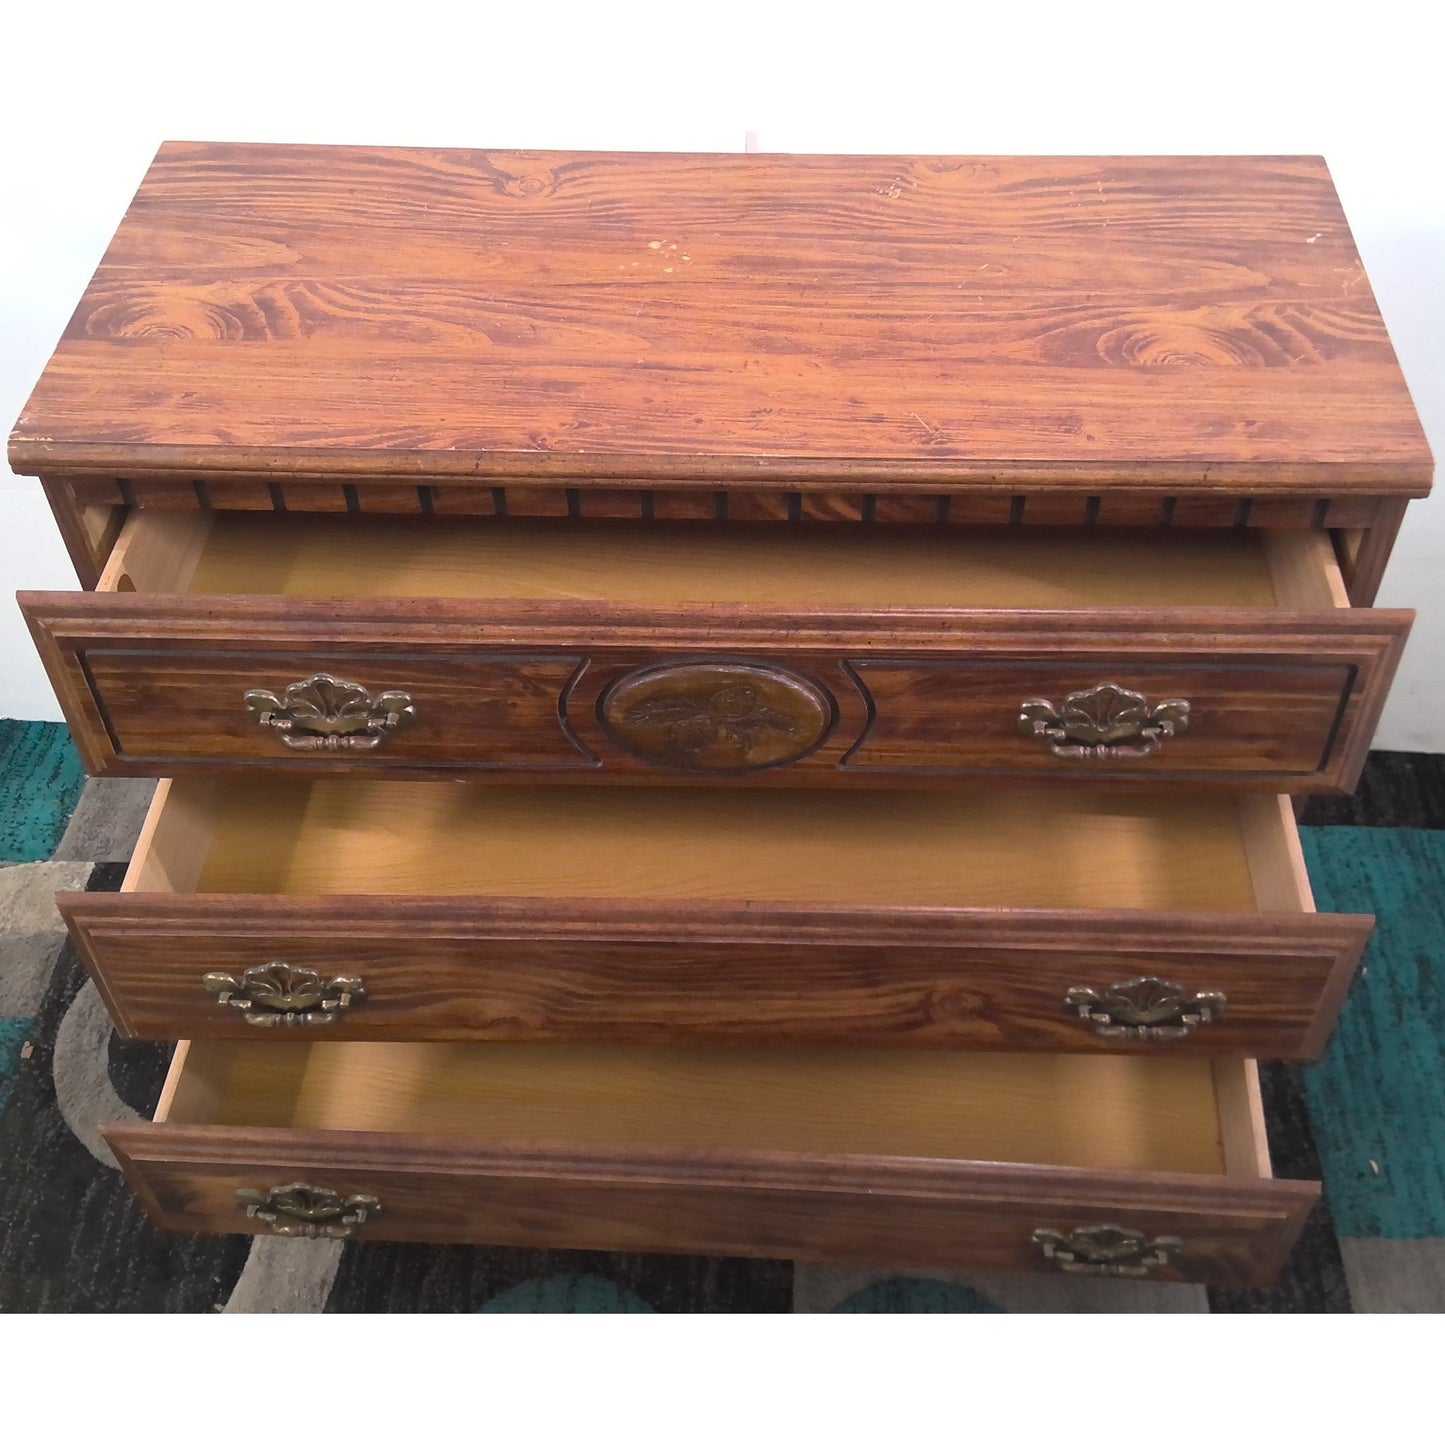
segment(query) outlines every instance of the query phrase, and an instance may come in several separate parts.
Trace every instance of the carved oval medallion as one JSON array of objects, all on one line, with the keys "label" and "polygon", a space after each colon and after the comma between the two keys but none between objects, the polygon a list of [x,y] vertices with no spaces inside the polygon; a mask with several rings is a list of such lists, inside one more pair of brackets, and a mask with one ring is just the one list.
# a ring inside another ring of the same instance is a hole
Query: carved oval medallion
[{"label": "carved oval medallion", "polygon": [[796,673],[760,664],[711,662],[656,665],[624,675],[605,692],[598,704],[599,719],[608,735],[625,750],[646,761],[683,770],[713,772],[751,771],[795,761],[816,747],[828,733],[835,715],[834,700],[822,689]]}]

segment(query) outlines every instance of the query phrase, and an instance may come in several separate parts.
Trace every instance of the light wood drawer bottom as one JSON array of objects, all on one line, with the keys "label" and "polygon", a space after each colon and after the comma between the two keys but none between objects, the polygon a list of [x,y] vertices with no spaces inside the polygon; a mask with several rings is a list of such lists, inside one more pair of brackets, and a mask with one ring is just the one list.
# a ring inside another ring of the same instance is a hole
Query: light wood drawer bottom
[{"label": "light wood drawer bottom", "polygon": [[[1253,1064],[1236,1061],[945,1055],[833,1050],[687,1050],[565,1046],[215,1043],[181,1045],[154,1124],[108,1128],[106,1136],[154,1217],[169,1228],[207,1232],[318,1232],[374,1239],[748,1255],[964,1269],[1060,1269],[1259,1285],[1278,1268],[1317,1192],[1316,1185],[1271,1179]],[[1103,1262],[1088,1256],[1094,1229],[1136,1231],[1142,1242]],[[321,1215],[301,1220],[286,1212],[298,1184],[316,1192]]]}]

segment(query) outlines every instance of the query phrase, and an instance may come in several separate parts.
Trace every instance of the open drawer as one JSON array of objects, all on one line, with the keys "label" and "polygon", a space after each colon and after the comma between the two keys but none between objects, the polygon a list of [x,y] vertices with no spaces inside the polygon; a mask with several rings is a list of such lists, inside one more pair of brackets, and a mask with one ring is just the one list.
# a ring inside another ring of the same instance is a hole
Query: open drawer
[{"label": "open drawer", "polygon": [[1413,614],[1349,608],[1328,533],[1103,529],[714,527],[710,525],[140,511],[129,517],[95,593],[25,593],[20,601],[90,771],[165,776],[218,766],[401,777],[471,773],[522,780],[917,785],[1009,778],[1222,782],[1279,792],[1354,786]]},{"label": "open drawer", "polygon": [[280,783],[259,778],[163,782],[121,893],[62,893],[57,901],[122,1033],[142,1037],[334,1039],[675,1042],[736,1041],[977,1049],[1313,1057],[1321,1051],[1373,920],[1314,912],[1288,799],[1254,794],[1139,795],[1028,787],[969,792],[586,790],[355,780]]},{"label": "open drawer", "polygon": [[966,1269],[1032,1269],[1260,1286],[1277,1271],[1318,1192],[1315,1184],[1271,1179],[1254,1067],[1246,1061],[938,1055],[861,1050],[638,1049],[571,1046],[319,1043],[301,1048],[255,1043],[180,1045],[154,1124],[108,1127],[106,1137],[155,1220],[171,1228],[579,1249],[656,1250]]}]

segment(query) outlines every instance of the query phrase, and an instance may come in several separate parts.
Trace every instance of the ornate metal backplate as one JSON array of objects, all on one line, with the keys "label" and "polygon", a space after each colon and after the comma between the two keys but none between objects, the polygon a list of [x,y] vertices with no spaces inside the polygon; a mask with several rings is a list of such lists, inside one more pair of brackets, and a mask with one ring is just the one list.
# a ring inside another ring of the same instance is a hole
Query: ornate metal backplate
[{"label": "ornate metal backplate", "polygon": [[1139,1231],[1111,1224],[1078,1227],[1066,1232],[1041,1227],[1033,1231],[1032,1242],[1042,1251],[1043,1257],[1065,1272],[1103,1277],[1144,1277],[1156,1269],[1173,1267],[1183,1246],[1182,1239],[1170,1236],[1150,1238]]},{"label": "ornate metal backplate", "polygon": [[246,969],[240,979],[220,972],[205,974],[202,984],[221,1004],[239,1010],[248,1024],[265,1027],[326,1025],[335,1021],[340,1014],[366,997],[361,978],[341,975],[325,981],[317,971],[278,960]]},{"label": "ornate metal backplate", "polygon": [[391,734],[414,721],[416,713],[409,693],[390,689],[375,697],[363,686],[318,673],[309,678],[289,684],[281,696],[261,688],[244,693],[243,703],[260,725],[276,732],[285,746],[296,751],[359,751],[377,748]]},{"label": "ornate metal backplate", "polygon": [[298,1182],[266,1190],[242,1189],[235,1191],[235,1203],[248,1217],[268,1224],[273,1235],[314,1238],[350,1238],[361,1225],[381,1211],[380,1201],[374,1196],[359,1194],[344,1196],[332,1189]]},{"label": "ornate metal backplate", "polygon": [[1144,695],[1105,681],[1090,689],[1069,693],[1060,707],[1045,699],[1031,698],[1021,704],[1019,727],[1024,736],[1043,740],[1053,757],[1103,760],[1144,758],[1158,751],[1164,739],[1187,730],[1190,702],[1182,699],[1166,699],[1151,707]]},{"label": "ornate metal backplate", "polygon": [[705,772],[739,772],[771,767],[797,760],[818,745],[827,734],[835,715],[834,699],[821,688],[799,674],[781,668],[747,663],[706,662],[657,665],[624,675],[605,692],[598,704],[599,720],[610,738],[635,756],[666,767]]},{"label": "ornate metal backplate", "polygon": [[1163,1041],[1180,1039],[1223,1016],[1227,996],[1217,991],[1190,993],[1178,984],[1153,976],[1143,976],[1110,985],[1101,992],[1087,987],[1070,988],[1065,997],[1064,1008],[1092,1025],[1094,1034],[1100,1038]]}]

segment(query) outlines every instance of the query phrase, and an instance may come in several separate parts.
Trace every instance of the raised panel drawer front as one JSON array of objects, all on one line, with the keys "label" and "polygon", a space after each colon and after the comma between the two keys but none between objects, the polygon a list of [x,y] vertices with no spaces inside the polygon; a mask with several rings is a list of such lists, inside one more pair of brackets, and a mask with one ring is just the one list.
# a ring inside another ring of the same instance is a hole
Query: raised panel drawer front
[{"label": "raised panel drawer front", "polygon": [[139,512],[130,518],[95,594],[22,594],[22,604],[87,765],[95,773],[165,775],[243,765],[313,777],[350,772],[397,778],[473,773],[506,780],[933,787],[1000,777],[1112,783],[1213,782],[1292,792],[1354,785],[1412,614],[1349,608],[1327,532],[780,527]]},{"label": "raised panel drawer front", "polygon": [[1027,787],[973,793],[535,789],[353,780],[305,784],[249,780],[163,782],[121,893],[62,893],[58,903],[122,1033],[147,1038],[446,1040],[842,1044],[931,1049],[1311,1058],[1322,1049],[1373,920],[1314,913],[1288,798],[1261,795],[1145,796]]},{"label": "raised panel drawer front", "polygon": [[1057,1271],[1107,1276],[1262,1285],[1277,1271],[1318,1191],[1314,1184],[1271,1179],[1253,1064],[1242,1061],[933,1055],[864,1050],[683,1050],[577,1046],[318,1043],[302,1049],[258,1042],[181,1045],[154,1123],[106,1128],[106,1138],[154,1219],[171,1229],[609,1250],[655,1250],[964,1269]]}]

